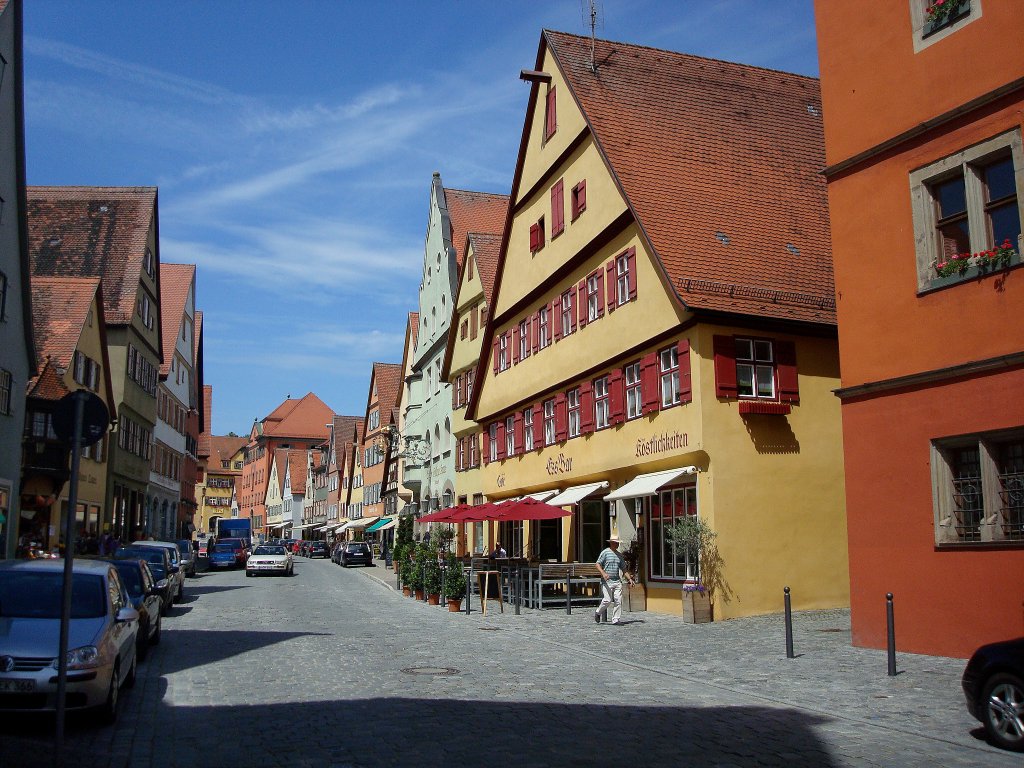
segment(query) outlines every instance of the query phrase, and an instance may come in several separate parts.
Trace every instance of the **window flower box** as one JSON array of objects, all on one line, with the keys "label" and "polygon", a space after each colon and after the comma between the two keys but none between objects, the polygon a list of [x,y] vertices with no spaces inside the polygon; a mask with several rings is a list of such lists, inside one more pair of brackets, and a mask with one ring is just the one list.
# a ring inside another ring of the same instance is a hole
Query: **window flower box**
[{"label": "window flower box", "polygon": [[975,253],[961,253],[939,260],[934,263],[935,272],[938,278],[959,278],[985,275],[1010,266],[1019,263],[1019,255],[1009,239],[1005,239],[1002,244],[988,250]]},{"label": "window flower box", "polygon": [[971,7],[970,0],[934,0],[925,9],[925,22],[921,36],[926,37],[953,24],[970,13]]},{"label": "window flower box", "polygon": [[787,415],[791,413],[791,407],[789,403],[782,403],[758,401],[740,401],[738,408],[739,414],[744,415],[754,414],[763,415]]}]

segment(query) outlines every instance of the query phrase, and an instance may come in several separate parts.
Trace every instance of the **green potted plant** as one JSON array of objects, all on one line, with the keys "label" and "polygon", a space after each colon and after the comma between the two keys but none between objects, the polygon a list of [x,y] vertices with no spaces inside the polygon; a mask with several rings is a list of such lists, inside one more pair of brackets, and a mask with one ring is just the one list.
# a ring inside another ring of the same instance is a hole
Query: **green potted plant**
[{"label": "green potted plant", "polygon": [[439,605],[442,586],[442,573],[438,556],[437,546],[432,542],[427,549],[426,556],[423,565],[423,586],[429,605]]},{"label": "green potted plant", "polygon": [[724,578],[724,562],[716,545],[717,533],[705,520],[696,515],[685,515],[668,529],[668,538],[675,547],[684,549],[689,552],[691,562],[696,558],[697,570],[697,581],[683,585],[682,597],[684,618],[693,623],[713,621],[713,607],[718,596],[725,602],[729,602],[732,592]]},{"label": "green potted plant", "polygon": [[417,600],[422,600],[424,592],[424,568],[427,557],[427,547],[422,544],[417,544],[414,551],[409,569],[409,585]]},{"label": "green potted plant", "polygon": [[466,580],[461,560],[453,555],[448,555],[446,562],[446,570],[444,584],[444,595],[446,599],[449,612],[460,612],[461,604],[466,591]]},{"label": "green potted plant", "polygon": [[411,592],[407,582],[407,572],[403,574],[403,568],[406,564],[407,553],[408,551],[406,545],[399,543],[395,545],[393,552],[393,564],[398,582],[401,587],[404,594],[408,596]]}]

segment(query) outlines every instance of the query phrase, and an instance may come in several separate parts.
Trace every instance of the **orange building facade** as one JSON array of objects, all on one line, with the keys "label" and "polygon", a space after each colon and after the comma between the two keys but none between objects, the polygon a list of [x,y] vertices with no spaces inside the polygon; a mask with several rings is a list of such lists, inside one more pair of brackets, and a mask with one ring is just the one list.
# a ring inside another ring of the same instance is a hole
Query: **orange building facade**
[{"label": "orange building facade", "polygon": [[1024,211],[1024,155],[1021,139],[1024,101],[1024,18],[1016,4],[973,0],[929,8],[926,0],[874,5],[869,15],[855,5],[818,0],[816,5],[839,333],[850,569],[853,643],[869,647],[886,647],[886,593],[894,593],[897,646],[902,651],[964,657],[980,644],[1024,634],[1024,350],[1024,270],[1020,270]]}]

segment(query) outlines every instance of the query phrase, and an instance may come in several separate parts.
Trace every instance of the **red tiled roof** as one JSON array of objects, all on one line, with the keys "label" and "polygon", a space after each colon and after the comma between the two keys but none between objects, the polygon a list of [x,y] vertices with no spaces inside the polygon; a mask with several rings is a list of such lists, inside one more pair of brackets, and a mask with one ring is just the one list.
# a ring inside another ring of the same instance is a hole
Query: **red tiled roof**
[{"label": "red tiled roof", "polygon": [[469,232],[502,233],[504,227],[509,203],[509,196],[505,195],[450,189],[444,188],[445,201],[451,223],[452,243],[456,250],[456,262],[461,266],[464,255],[466,237]]},{"label": "red tiled roof", "polygon": [[290,474],[292,495],[304,495],[306,491],[307,468],[306,459],[306,452],[301,450],[288,450],[288,456],[289,470]]},{"label": "red tiled roof", "polygon": [[[208,471],[217,474],[229,473],[234,474],[240,474],[242,470],[235,470],[230,463],[232,459],[249,441],[243,437],[219,436],[212,436],[207,433],[206,438],[209,445],[209,456]],[[223,468],[222,461],[229,461],[229,468]]]},{"label": "red tiled roof", "polygon": [[31,281],[34,332],[39,355],[44,359],[48,357],[57,365],[65,369],[71,367],[73,354],[77,347],[92,304],[100,284],[99,278],[45,277],[33,277]]},{"label": "red tiled roof", "polygon": [[44,400],[56,401],[70,393],[63,381],[62,376],[56,369],[56,362],[47,358],[43,362],[39,375],[29,380],[27,388],[27,397]]},{"label": "red tiled roof", "polygon": [[328,423],[332,422],[334,415],[333,411],[311,391],[299,400],[289,399],[283,402],[264,422],[263,435],[269,437],[300,437],[326,439],[329,434]]},{"label": "red tiled roof", "polygon": [[[198,455],[207,457],[211,456],[212,446],[211,446],[212,414],[213,385],[204,385],[202,394],[203,398],[203,405],[204,423],[202,426],[197,445]],[[248,443],[247,438],[237,438],[243,440],[244,443]]]},{"label": "red tiled roof", "polygon": [[130,323],[133,316],[148,235],[156,216],[157,190],[153,187],[27,187],[27,216],[32,276],[101,277],[103,281],[106,319],[109,325],[124,325]]},{"label": "red tiled roof", "polygon": [[279,448],[274,450],[274,462],[276,467],[277,489],[278,493],[283,496],[284,485],[286,477],[286,467],[289,459],[290,449],[283,448]]},{"label": "red tiled roof", "polygon": [[202,310],[196,310],[194,320],[194,331],[193,338],[194,342],[193,357],[193,361],[199,361],[200,357],[200,343],[202,338],[203,320],[203,314]]},{"label": "red tiled roof", "polygon": [[468,236],[472,245],[478,272],[483,289],[485,300],[489,308],[493,306],[492,299],[499,253],[502,239],[500,235],[476,232],[471,232]]},{"label": "red tiled roof", "polygon": [[334,427],[333,432],[334,444],[332,447],[334,451],[336,460],[343,457],[344,445],[345,441],[350,441],[355,427],[357,423],[361,422],[362,418],[357,416],[335,415],[333,421]]},{"label": "red tiled roof", "polygon": [[[387,413],[397,404],[403,377],[403,372],[401,364],[392,364],[373,362],[373,380],[376,384],[378,402],[381,413]],[[368,398],[368,406],[372,400]]]},{"label": "red tiled roof", "polygon": [[680,300],[691,308],[835,324],[834,289],[825,181],[820,172],[825,163],[819,82],[813,78],[628,44],[599,40],[595,43],[596,74],[590,67],[590,38],[545,30],[543,34],[625,196]]},{"label": "red tiled roof", "polygon": [[418,339],[419,321],[419,312],[410,312],[408,315],[408,324],[409,332],[411,335],[411,343],[412,347],[415,347]]},{"label": "red tiled roof", "polygon": [[[185,264],[163,263],[161,267],[160,282],[160,313],[162,329],[163,351],[163,360],[160,370],[161,377],[168,377],[185,309],[186,302],[195,277],[195,265]],[[198,339],[197,333],[193,338]]]}]

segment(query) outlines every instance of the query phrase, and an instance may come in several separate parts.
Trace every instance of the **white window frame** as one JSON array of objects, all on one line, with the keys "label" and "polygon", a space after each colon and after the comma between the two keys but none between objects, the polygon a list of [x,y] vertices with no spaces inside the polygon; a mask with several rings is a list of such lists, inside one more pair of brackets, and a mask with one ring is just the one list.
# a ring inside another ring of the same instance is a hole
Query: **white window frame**
[{"label": "white window frame", "polygon": [[499,337],[498,356],[498,367],[499,371],[504,371],[509,367],[508,352],[508,336],[506,333],[502,333]]},{"label": "white window frame", "polygon": [[556,441],[557,430],[556,430],[555,407],[555,402],[553,398],[543,402],[545,445],[554,445]]},{"label": "white window frame", "polygon": [[674,547],[665,537],[665,515],[656,519],[653,515],[653,500],[657,497],[663,508],[667,499],[672,513],[668,518],[671,525],[679,516],[675,515],[677,498],[682,497],[685,509],[692,509],[694,514],[699,514],[699,500],[696,485],[690,484],[673,488],[661,489],[655,494],[644,498],[644,508],[650,531],[648,553],[647,557],[652,581],[675,582],[695,581],[698,577],[697,558],[685,554],[680,558],[677,554]]},{"label": "white window frame", "polygon": [[566,391],[567,417],[567,432],[568,438],[578,437],[581,433],[581,400],[579,387]]},{"label": "white window frame", "polygon": [[530,355],[530,349],[529,326],[526,319],[519,322],[519,358],[520,362]]},{"label": "white window frame", "polygon": [[625,411],[627,420],[638,418],[642,415],[643,401],[641,370],[640,361],[628,364],[624,368],[625,396]]},{"label": "white window frame", "polygon": [[659,351],[659,385],[662,409],[679,404],[681,400],[680,387],[680,363],[678,355],[678,349],[676,345],[672,345]]},{"label": "white window frame", "polygon": [[[737,337],[735,341],[736,359],[737,394],[740,398],[751,399],[776,400],[778,395],[777,380],[777,363],[772,340]],[[744,380],[749,380],[751,388],[747,390],[742,389]],[[762,387],[766,388],[763,392]]]},{"label": "white window frame", "polygon": [[[931,189],[934,184],[962,174],[965,182],[969,228],[970,252],[975,253],[986,250],[998,244],[991,243],[984,210],[984,193],[982,181],[976,169],[1008,151],[1012,158],[1016,186],[1018,214],[1024,224],[1024,153],[1020,129],[1016,128],[972,146],[911,172],[909,179],[911,189],[918,285],[918,292],[974,279],[978,276],[977,269],[971,268],[963,275],[940,277],[934,269],[941,254],[936,229],[936,206]],[[1019,264],[1024,240],[1019,236],[1014,246],[1017,254],[1010,264]]]},{"label": "white window frame", "polygon": [[533,407],[523,409],[524,448],[524,452],[529,452],[534,450],[533,417]]},{"label": "white window frame", "polygon": [[630,301],[630,287],[629,254],[627,253],[616,257],[616,297],[618,307]]},{"label": "white window frame", "polygon": [[493,462],[498,460],[497,422],[493,422],[489,427],[488,437],[489,435],[489,460]]},{"label": "white window frame", "polygon": [[558,320],[561,322],[562,336],[563,338],[573,333],[573,316],[574,306],[573,297],[575,292],[571,289],[562,294],[561,299],[561,316]]},{"label": "white window frame", "polygon": [[505,424],[505,452],[506,458],[513,457],[515,453],[514,414],[506,417]]},{"label": "white window frame", "polygon": [[587,313],[588,323],[598,319],[598,307],[599,279],[598,274],[593,274],[587,278],[586,286],[587,300]]},{"label": "white window frame", "polygon": [[539,349],[547,348],[551,342],[551,332],[550,319],[547,306],[540,308],[538,313],[539,323]]},{"label": "white window frame", "polygon": [[593,380],[593,387],[595,430],[606,428],[610,425],[610,395],[608,387],[609,380],[607,375]]}]

